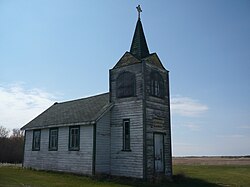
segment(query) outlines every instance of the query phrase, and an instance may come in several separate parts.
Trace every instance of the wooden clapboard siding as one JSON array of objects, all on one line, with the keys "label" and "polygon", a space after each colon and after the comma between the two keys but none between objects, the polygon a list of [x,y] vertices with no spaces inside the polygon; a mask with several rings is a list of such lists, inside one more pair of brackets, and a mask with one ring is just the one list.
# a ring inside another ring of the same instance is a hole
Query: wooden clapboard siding
[{"label": "wooden clapboard siding", "polygon": [[[168,72],[155,66],[150,63],[145,63],[145,70],[144,74],[145,76],[145,96],[146,103],[145,101],[146,113],[146,139],[147,151],[146,155],[147,161],[147,168],[146,170],[148,179],[154,175],[154,137],[154,133],[164,133],[164,151],[165,161],[164,159],[165,167],[165,175],[171,175],[172,173],[171,147],[170,120],[169,95],[169,91]],[[150,95],[150,73],[153,71],[157,71],[162,77],[164,81],[165,90],[165,94],[164,98],[160,98],[156,97]]]},{"label": "wooden clapboard siding", "polygon": [[[143,178],[143,118],[142,85],[142,68],[141,64],[136,64],[122,67],[115,69],[110,70],[110,101],[115,104],[111,110],[111,174],[113,175]],[[136,96],[124,98],[116,98],[116,80],[120,73],[125,72],[123,71],[127,71],[135,74],[136,80]],[[130,119],[130,145],[131,151],[123,151],[123,119]]]},{"label": "wooden clapboard siding", "polygon": [[69,133],[69,127],[58,127],[58,151],[48,151],[49,135],[49,129],[41,129],[41,136],[40,151],[32,151],[32,147],[33,131],[28,129],[26,132],[26,136],[24,158],[24,164],[23,162],[24,167],[46,170],[52,170],[70,172],[83,174],[87,174],[92,175],[92,167],[93,145],[93,125],[88,126],[80,126],[80,151],[68,151]]},{"label": "wooden clapboard siding", "polygon": [[[112,175],[117,175],[134,177],[143,178],[143,133],[142,122],[143,124],[142,117],[142,101],[132,101],[128,102],[120,103],[114,106],[112,110],[111,125],[111,172]],[[123,119],[130,119],[130,145],[131,151],[123,151]]]},{"label": "wooden clapboard siding", "polygon": [[[110,97],[111,102],[125,102],[126,100],[130,100],[134,98],[134,99],[139,100],[137,99],[142,99],[142,76],[142,69],[141,62],[140,64],[136,64],[123,67],[122,67],[115,69],[111,69],[110,72]],[[136,97],[125,98],[121,99],[117,99],[116,94],[116,80],[120,73],[124,72],[127,71],[135,74],[136,82]]]},{"label": "wooden clapboard siding", "polygon": [[95,160],[96,162],[95,169],[96,173],[101,173],[110,174],[110,131],[110,113],[109,111],[97,122],[96,127],[96,156]]}]

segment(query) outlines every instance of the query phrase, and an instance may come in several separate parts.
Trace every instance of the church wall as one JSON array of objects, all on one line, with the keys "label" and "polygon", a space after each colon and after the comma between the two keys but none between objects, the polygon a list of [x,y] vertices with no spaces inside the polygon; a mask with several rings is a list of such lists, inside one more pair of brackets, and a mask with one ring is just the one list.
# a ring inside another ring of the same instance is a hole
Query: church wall
[{"label": "church wall", "polygon": [[96,173],[101,173],[110,174],[110,113],[109,111],[97,122],[96,127],[96,164],[95,169]]},{"label": "church wall", "polygon": [[[134,64],[136,65],[131,65],[110,70],[110,83],[111,101],[115,104],[111,110],[111,174],[113,175],[143,178],[143,126],[142,93],[142,81],[141,64]],[[135,73],[136,79],[136,96],[132,97],[122,98],[116,98],[116,79],[119,74],[124,71],[129,71]],[[123,119],[130,119],[130,151],[123,151]]]},{"label": "church wall", "polygon": [[[127,100],[142,99],[142,79],[142,75],[141,70],[142,72],[142,67],[141,63],[137,63],[139,64],[130,65],[110,70],[110,98],[111,102],[124,102]],[[125,71],[126,71],[134,73],[136,78],[136,97],[134,97],[124,98],[120,99],[116,97],[116,79],[120,73],[124,72]]]},{"label": "church wall", "polygon": [[[146,101],[145,105],[146,109],[146,131],[147,159],[147,173],[148,177],[154,176],[154,133],[164,133],[164,154],[165,158],[164,162],[165,166],[165,175],[171,175],[172,171],[171,148],[171,144],[169,110],[169,92],[168,73],[166,70],[160,69],[150,64],[146,63],[145,73],[146,87],[145,85],[146,93]],[[165,97],[161,98],[155,97],[150,95],[150,74],[152,70],[159,72],[164,80],[165,90]]]},{"label": "church wall", "polygon": [[[120,103],[116,105],[112,108],[112,112],[111,135],[111,143],[112,141],[111,150],[111,174],[116,175],[143,178],[143,144],[142,111],[142,101],[131,101],[124,103]],[[123,151],[123,119],[130,119],[130,145],[131,151]]]},{"label": "church wall", "polygon": [[49,129],[42,129],[41,134],[40,151],[32,151],[32,147],[33,131],[31,130],[27,130],[26,133],[25,147],[24,156],[24,164],[23,162],[24,167],[45,170],[51,170],[68,172],[92,175],[92,167],[93,145],[93,126],[80,126],[80,151],[68,151],[69,133],[69,127],[60,127],[58,130],[58,151],[48,151],[49,137]]}]

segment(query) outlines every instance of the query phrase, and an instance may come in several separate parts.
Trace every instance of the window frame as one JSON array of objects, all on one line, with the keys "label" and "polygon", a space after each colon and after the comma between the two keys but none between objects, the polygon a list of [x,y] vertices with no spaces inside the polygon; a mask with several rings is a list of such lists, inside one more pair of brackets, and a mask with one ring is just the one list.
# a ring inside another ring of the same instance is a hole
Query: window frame
[{"label": "window frame", "polygon": [[134,73],[128,71],[124,71],[119,74],[116,80],[116,97],[119,98],[133,97],[136,96],[136,78]]},{"label": "window frame", "polygon": [[[130,125],[130,119],[123,119],[123,149],[121,150],[126,151],[131,151],[131,140]],[[128,134],[126,137],[126,132],[128,132]],[[126,126],[127,125],[129,126]],[[126,129],[127,128],[129,129]]]},{"label": "window frame", "polygon": [[165,91],[164,80],[160,73],[156,71],[152,71],[150,75],[150,95],[156,97],[160,98],[164,98],[165,95]]},{"label": "window frame", "polygon": [[[41,141],[41,129],[35,129],[37,130],[33,130],[33,134],[32,145],[32,151],[40,151]],[[36,135],[37,137],[38,135],[35,134],[39,133],[38,141],[37,143],[36,139]]]},{"label": "window frame", "polygon": [[[58,128],[50,128],[49,133],[49,151],[57,151],[58,149],[58,132],[59,132]],[[52,133],[54,131],[56,131],[56,137],[55,135],[56,139],[55,144],[56,144],[53,148],[52,146],[52,142],[53,144],[52,140],[53,142],[52,138],[53,140]]]},{"label": "window frame", "polygon": [[[69,151],[79,151],[80,149],[80,126],[73,126],[69,127],[69,138],[68,147]],[[78,144],[73,146],[71,145],[72,141],[72,135],[71,130],[74,130],[72,129],[77,130],[78,130],[78,134],[76,134],[77,136],[76,142],[74,143]]]}]

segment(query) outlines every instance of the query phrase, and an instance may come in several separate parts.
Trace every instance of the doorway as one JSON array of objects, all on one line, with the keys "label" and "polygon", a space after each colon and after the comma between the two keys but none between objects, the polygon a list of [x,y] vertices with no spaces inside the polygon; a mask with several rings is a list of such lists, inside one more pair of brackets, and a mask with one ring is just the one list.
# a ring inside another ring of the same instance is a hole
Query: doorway
[{"label": "doorway", "polygon": [[154,136],[154,169],[156,173],[159,173],[164,172],[164,134],[159,133],[155,133]]}]

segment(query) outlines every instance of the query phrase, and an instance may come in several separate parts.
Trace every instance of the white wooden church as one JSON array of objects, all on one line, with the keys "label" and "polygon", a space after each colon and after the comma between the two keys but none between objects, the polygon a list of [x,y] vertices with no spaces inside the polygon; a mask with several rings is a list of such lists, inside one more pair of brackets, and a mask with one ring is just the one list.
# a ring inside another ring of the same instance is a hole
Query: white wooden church
[{"label": "white wooden church", "polygon": [[105,174],[117,176],[123,176],[149,179],[158,174],[172,176],[171,130],[170,125],[170,105],[168,72],[164,67],[156,53],[149,52],[141,21],[139,12],[135,30],[130,50],[125,53],[109,72],[109,92],[91,97],[54,104],[23,127],[22,130],[25,130],[25,139],[23,167],[44,170],[50,170],[77,173],[86,175]]}]

